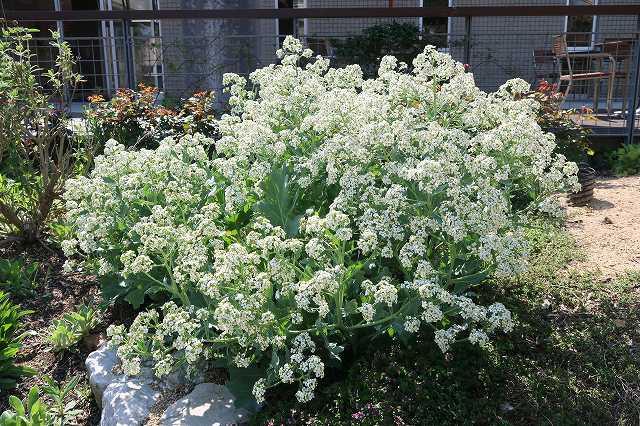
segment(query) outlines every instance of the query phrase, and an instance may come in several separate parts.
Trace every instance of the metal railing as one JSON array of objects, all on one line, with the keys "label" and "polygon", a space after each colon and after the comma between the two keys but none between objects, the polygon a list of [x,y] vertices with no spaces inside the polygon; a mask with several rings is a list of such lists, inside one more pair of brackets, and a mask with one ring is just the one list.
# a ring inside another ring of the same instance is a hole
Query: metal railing
[{"label": "metal railing", "polygon": [[[553,37],[563,32],[576,43],[570,48],[577,53],[608,51],[616,67],[611,111],[588,111],[596,92],[597,105],[606,105],[606,79],[576,80],[564,105],[576,109],[576,120],[593,129],[594,134],[624,136],[631,141],[638,128],[638,82],[640,63],[640,4],[633,5],[563,6],[559,5],[537,6],[381,7],[295,8],[281,9],[133,10],[4,11],[4,18],[16,20],[27,26],[91,22],[100,27],[99,37],[64,35],[80,59],[80,70],[90,82],[80,93],[83,98],[96,91],[108,94],[121,87],[134,87],[140,82],[159,86],[166,97],[183,97],[199,89],[220,90],[223,72],[250,73],[253,69],[276,61],[275,52],[283,38],[278,23],[289,22],[294,34],[319,53],[330,58],[336,65],[367,60],[365,52],[345,57],[338,46],[376,25],[393,22],[415,24],[418,30],[415,34],[415,45],[431,42],[469,66],[482,90],[494,90],[508,78],[520,77],[535,84],[544,79],[554,81],[566,72],[553,50]],[[43,37],[34,40],[38,47],[38,60],[45,64],[52,57],[46,46],[49,39]],[[609,64],[578,59],[576,65],[586,68],[584,73],[602,72]],[[575,18],[581,26],[586,22],[594,23],[591,30],[568,32],[568,21]],[[148,35],[140,27],[156,24],[161,31]]]}]

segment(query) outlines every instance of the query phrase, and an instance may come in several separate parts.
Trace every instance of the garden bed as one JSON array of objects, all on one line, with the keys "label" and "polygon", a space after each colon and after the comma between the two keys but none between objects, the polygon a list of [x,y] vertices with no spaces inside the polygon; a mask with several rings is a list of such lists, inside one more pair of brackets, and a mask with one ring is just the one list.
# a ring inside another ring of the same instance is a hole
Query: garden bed
[{"label": "garden bed", "polygon": [[[3,321],[12,331],[3,341],[2,386],[19,385],[13,392],[22,397],[38,423],[153,424],[180,417],[194,405],[205,408],[198,421],[228,423],[255,414],[255,424],[352,424],[513,423],[630,422],[638,416],[638,274],[623,272],[624,257],[616,277],[602,276],[565,231],[555,227],[564,215],[559,194],[579,190],[577,163],[590,151],[585,132],[561,110],[558,90],[546,83],[534,92],[523,79],[510,80],[490,95],[478,89],[467,67],[429,46],[408,65],[384,56],[375,77],[367,79],[357,64],[337,69],[290,36],[276,53],[281,62],[245,77],[226,73],[223,83],[230,94],[228,114],[213,111],[213,93],[197,93],[173,110],[156,104],[157,89],[121,90],[110,101],[94,95],[83,129],[70,127],[67,114],[49,107],[67,88],[81,83],[68,44],[53,41],[59,52],[56,69],[46,74],[60,92],[55,99],[35,83],[7,92],[5,131],[13,142],[0,147],[4,162],[0,182],[0,225],[8,240],[26,243],[3,251],[10,279],[3,278],[3,297],[34,311],[23,318],[16,305],[3,303]],[[20,28],[9,31],[0,51],[9,87],[33,81],[40,70],[28,66],[30,31]],[[632,225],[626,201],[616,200],[619,208],[603,221],[629,233]],[[632,171],[636,147],[616,152],[616,170]],[[1,422],[15,422],[25,411],[13,395]],[[90,387],[82,366],[84,358],[106,338],[110,343],[87,357]],[[615,203],[596,198],[593,210]],[[590,237],[576,236],[588,252]],[[100,421],[91,391],[103,408]],[[217,418],[212,404],[229,412]]]},{"label": "garden bed", "polygon": [[0,399],[0,413],[9,408],[7,394],[12,394],[22,398],[33,385],[43,386],[42,376],[46,375],[63,384],[78,375],[82,378],[71,399],[78,401],[78,408],[84,413],[76,418],[79,425],[96,425],[100,418],[100,411],[94,401],[86,378],[85,361],[87,355],[95,349],[104,336],[105,325],[115,322],[111,310],[107,310],[102,314],[100,323],[95,328],[93,333],[79,345],[67,351],[57,353],[52,350],[50,342],[47,341],[53,320],[60,319],[81,304],[96,306],[100,303],[100,290],[94,277],[75,273],[67,273],[62,270],[64,256],[57,250],[38,245],[27,247],[20,247],[16,245],[0,251],[0,259],[20,259],[29,264],[37,261],[40,265],[36,277],[36,286],[33,294],[20,300],[22,308],[34,311],[24,318],[24,330],[29,330],[29,335],[25,338],[16,363],[37,369],[38,375],[31,377],[24,377],[17,387],[9,392],[3,393]]},{"label": "garden bed", "polygon": [[424,338],[408,348],[396,341],[382,345],[374,354],[357,358],[343,376],[335,377],[310,404],[302,406],[291,404],[291,393],[274,394],[255,424],[279,425],[284,424],[385,424],[408,425],[439,424],[445,425],[470,424],[635,424],[640,413],[640,274],[622,274],[616,279],[606,279],[599,273],[585,270],[577,271],[568,264],[584,259],[584,254],[566,232],[548,229],[534,234],[535,248],[531,270],[518,279],[496,282],[495,291],[516,316],[516,329],[496,343],[496,349],[488,352],[459,347],[443,359],[432,340]]}]

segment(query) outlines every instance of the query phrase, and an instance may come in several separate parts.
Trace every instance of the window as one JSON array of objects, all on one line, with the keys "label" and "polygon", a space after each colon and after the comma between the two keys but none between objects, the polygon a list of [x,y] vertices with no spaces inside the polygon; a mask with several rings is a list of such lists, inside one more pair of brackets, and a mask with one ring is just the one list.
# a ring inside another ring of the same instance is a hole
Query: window
[{"label": "window", "polygon": [[[163,59],[160,21],[144,20],[131,20],[130,35],[133,41],[133,72],[135,81],[154,86],[161,90],[164,88],[163,69]],[[102,27],[105,43],[105,56],[111,59],[107,63],[108,70],[107,74],[112,76],[111,85],[107,88],[108,93],[120,87],[127,86],[126,75],[126,66],[124,46],[124,29],[122,23],[117,21],[102,21]],[[159,8],[159,0],[101,0],[101,10],[155,10]]]},{"label": "window", "polygon": [[[276,28],[278,37],[278,44],[281,46],[283,42],[287,35],[294,35],[294,31],[295,27],[294,19],[278,19]],[[294,0],[276,0],[276,9],[286,9],[294,7]]]},{"label": "window", "polygon": [[[450,18],[444,17],[420,17],[418,23],[419,29],[421,34],[426,37],[428,42],[441,49],[447,48],[447,38],[450,31]],[[419,7],[453,7],[453,0],[419,0]]]},{"label": "window", "polygon": [[[595,34],[597,26],[597,16],[584,15],[582,16],[567,16],[565,19],[565,31],[567,34],[567,44],[569,49],[573,51],[587,51],[593,49],[595,41]],[[566,0],[567,6],[588,6],[597,5],[598,0]]]}]

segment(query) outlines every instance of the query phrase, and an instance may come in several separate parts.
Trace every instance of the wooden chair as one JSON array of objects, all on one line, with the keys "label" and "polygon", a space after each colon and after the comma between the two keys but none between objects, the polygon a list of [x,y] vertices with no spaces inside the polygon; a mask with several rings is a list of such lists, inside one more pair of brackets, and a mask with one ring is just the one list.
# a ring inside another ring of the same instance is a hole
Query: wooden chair
[{"label": "wooden chair", "polygon": [[[615,78],[615,72],[616,66],[614,57],[608,53],[576,53],[569,50],[567,44],[566,34],[554,37],[552,49],[558,63],[558,67],[559,83],[567,82],[567,87],[564,94],[565,100],[570,92],[575,81],[583,81],[594,80],[594,112],[598,113],[599,89],[601,79],[608,79],[607,92],[607,110],[610,115],[612,106],[613,86]],[[575,73],[575,59],[585,59],[588,65],[587,72]],[[600,63],[600,68],[602,68],[602,61],[608,59],[608,66],[607,70],[590,71],[590,65],[595,61]],[[566,69],[563,69],[563,62],[566,62]]]},{"label": "wooden chair", "polygon": [[596,46],[600,48],[602,52],[612,55],[616,62],[615,79],[623,79],[622,92],[622,109],[623,113],[626,111],[628,98],[627,93],[629,85],[631,63],[633,60],[633,54],[634,38],[619,38],[613,39],[607,38],[601,43],[597,43]]}]

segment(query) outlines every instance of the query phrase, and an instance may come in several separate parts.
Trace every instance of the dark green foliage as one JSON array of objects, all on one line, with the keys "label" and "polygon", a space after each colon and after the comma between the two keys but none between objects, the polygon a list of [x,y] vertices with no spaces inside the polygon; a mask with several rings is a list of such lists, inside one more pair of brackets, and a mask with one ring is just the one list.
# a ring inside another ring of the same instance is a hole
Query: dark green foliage
[{"label": "dark green foliage", "polygon": [[414,24],[393,22],[392,23],[372,26],[363,30],[361,35],[354,36],[343,40],[336,39],[331,41],[335,51],[335,62],[340,66],[347,64],[360,64],[365,77],[375,77],[380,59],[386,55],[394,55],[397,59],[410,65],[413,59],[428,45],[442,46],[446,44],[446,35],[436,35],[422,34]]},{"label": "dark green foliage", "polygon": [[15,359],[21,346],[22,336],[18,334],[20,326],[20,319],[24,316],[31,313],[31,311],[21,310],[19,306],[14,304],[9,301],[7,294],[0,291],[0,390],[7,389],[14,387],[18,378],[24,375],[31,375],[35,373],[34,369],[14,365]]},{"label": "dark green foliage", "polygon": [[23,259],[17,258],[15,259],[0,259],[0,289],[9,293],[12,297],[16,298],[32,296],[37,288],[37,277],[40,264],[37,262],[26,263]]},{"label": "dark green foliage", "polygon": [[572,119],[576,111],[572,110],[561,109],[561,105],[564,98],[558,90],[557,84],[551,84],[545,81],[541,81],[535,91],[529,94],[529,97],[537,101],[540,106],[537,119],[538,123],[543,130],[553,133],[556,138],[556,147],[555,152],[563,155],[570,161],[578,163],[587,161],[589,157],[594,154],[588,139],[590,131],[577,123]]},{"label": "dark green foliage", "polygon": [[615,175],[622,176],[634,175],[640,173],[640,144],[626,144],[609,154],[608,158],[609,166]]},{"label": "dark green foliage", "polygon": [[121,89],[109,100],[105,100],[101,95],[90,96],[91,105],[85,112],[89,136],[98,146],[103,147],[107,140],[114,139],[127,147],[144,148],[156,148],[161,140],[167,137],[180,137],[186,134],[199,133],[209,137],[215,137],[219,132],[215,121],[214,100],[214,93],[209,91],[196,93],[189,98],[182,100],[171,108],[163,106],[158,103],[159,93],[158,88],[147,86],[141,83],[138,91],[127,89]]},{"label": "dark green foliage", "polygon": [[316,399],[305,405],[295,404],[294,387],[269,396],[267,405],[254,420],[254,424],[354,424],[373,425],[544,424],[570,425],[577,424],[636,424],[640,415],[640,355],[638,351],[640,332],[639,275],[633,275],[614,281],[602,281],[595,275],[565,269],[566,264],[576,258],[576,247],[564,233],[552,230],[537,230],[529,233],[534,245],[531,270],[518,279],[505,281],[485,288],[500,293],[483,297],[502,300],[515,315],[518,324],[513,332],[498,339],[493,350],[485,353],[474,346],[458,345],[444,358],[429,337],[407,346],[397,341],[378,342],[376,351],[371,355],[355,359],[344,373],[332,372],[318,388]]}]

